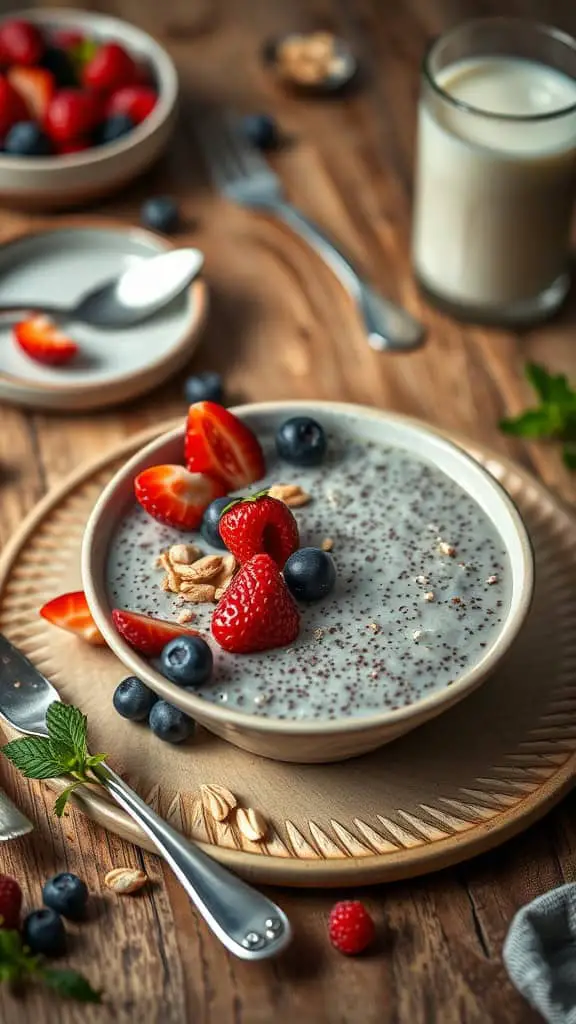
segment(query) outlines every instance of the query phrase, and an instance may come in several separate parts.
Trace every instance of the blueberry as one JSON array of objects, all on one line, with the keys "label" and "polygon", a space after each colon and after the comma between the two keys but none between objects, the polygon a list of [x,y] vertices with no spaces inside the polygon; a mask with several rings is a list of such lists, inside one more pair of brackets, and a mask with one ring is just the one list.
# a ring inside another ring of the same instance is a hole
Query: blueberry
[{"label": "blueberry", "polygon": [[319,465],[323,461],[326,451],[327,443],[323,428],[312,418],[299,416],[292,418],[284,422],[277,431],[276,444],[278,455],[287,462],[300,467],[307,467]]},{"label": "blueberry", "polygon": [[184,386],[185,399],[190,403],[194,403],[202,401],[209,401],[221,404],[223,400],[223,382],[220,374],[213,371],[207,371],[191,377],[186,380]]},{"label": "blueberry", "polygon": [[60,915],[50,908],[45,908],[31,913],[25,918],[22,931],[23,943],[30,949],[32,953],[50,956],[58,956],[64,952],[66,945],[66,932]]},{"label": "blueberry", "polygon": [[8,154],[18,156],[48,156],[52,151],[52,147],[48,137],[34,121],[23,121],[14,124],[7,134],[4,143],[4,151]]},{"label": "blueberry", "polygon": [[270,150],[278,147],[280,140],[280,134],[276,122],[270,115],[259,113],[245,116],[242,122],[242,126],[244,134],[249,143],[259,149],[266,150]]},{"label": "blueberry", "polygon": [[181,743],[190,737],[194,730],[195,724],[193,720],[179,709],[163,700],[158,700],[152,708],[149,717],[149,724],[153,733],[162,740],[171,743]]},{"label": "blueberry", "polygon": [[226,546],[221,538],[219,530],[219,523],[224,509],[231,504],[233,499],[229,497],[225,497],[216,499],[208,506],[204,513],[201,526],[201,534],[205,541],[214,547],[223,550],[227,550]]},{"label": "blueberry", "polygon": [[46,881],[43,887],[42,894],[45,906],[71,920],[81,920],[84,914],[88,897],[88,890],[86,884],[79,877],[72,873],[66,872],[57,875]]},{"label": "blueberry", "polygon": [[299,549],[288,558],[284,568],[284,579],[293,596],[298,600],[307,601],[316,601],[328,595],[333,588],[336,580],[336,571],[334,561],[328,553],[316,548],[309,547]]},{"label": "blueberry", "polygon": [[131,132],[135,126],[134,122],[126,113],[118,113],[106,119],[99,127],[96,134],[95,139],[96,144],[104,144],[113,142]]},{"label": "blueberry", "polygon": [[157,695],[137,677],[132,676],[126,678],[119,683],[113,695],[113,704],[115,709],[122,717],[134,721],[142,721],[148,718],[151,709],[157,699]]},{"label": "blueberry", "polygon": [[153,230],[169,234],[177,230],[179,223],[179,211],[175,201],[168,197],[152,197],[143,203],[140,216],[142,225]]},{"label": "blueberry", "polygon": [[183,686],[199,686],[210,678],[213,666],[213,657],[212,652],[205,640],[198,636],[181,636],[173,639],[164,648],[161,655],[161,665],[163,674],[172,681]]},{"label": "blueberry", "polygon": [[60,88],[73,88],[78,86],[78,77],[72,59],[64,50],[54,46],[47,46],[40,61],[40,65],[50,71],[54,77],[56,85]]}]

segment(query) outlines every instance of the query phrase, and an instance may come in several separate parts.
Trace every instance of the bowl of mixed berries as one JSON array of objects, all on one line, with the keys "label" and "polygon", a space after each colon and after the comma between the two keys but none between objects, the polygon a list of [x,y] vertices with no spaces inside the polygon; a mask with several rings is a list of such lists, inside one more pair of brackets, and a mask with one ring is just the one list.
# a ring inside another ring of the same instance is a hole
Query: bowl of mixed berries
[{"label": "bowl of mixed berries", "polygon": [[42,9],[7,16],[0,20],[0,201],[6,204],[44,208],[78,205],[116,189],[144,170],[163,151],[173,127],[178,90],[177,74],[171,58],[153,38],[134,26],[112,17],[91,12]]}]

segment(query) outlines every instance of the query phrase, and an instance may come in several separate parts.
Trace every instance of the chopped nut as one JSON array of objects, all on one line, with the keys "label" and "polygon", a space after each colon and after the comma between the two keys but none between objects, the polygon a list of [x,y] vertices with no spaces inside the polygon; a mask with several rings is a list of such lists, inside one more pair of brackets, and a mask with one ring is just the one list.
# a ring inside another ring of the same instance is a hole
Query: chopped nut
[{"label": "chopped nut", "polygon": [[167,575],[165,575],[161,581],[160,585],[161,589],[162,590],[166,592],[171,591],[171,589],[169,579]]},{"label": "chopped nut", "polygon": [[213,579],[221,571],[223,559],[221,555],[208,555],[197,560],[192,564],[175,566],[175,570],[182,580],[190,581],[196,583],[204,583]]},{"label": "chopped nut", "polygon": [[315,629],[313,634],[315,639],[317,640],[321,640],[324,636],[324,629],[320,628],[316,628],[318,629]]},{"label": "chopped nut", "polygon": [[105,885],[117,894],[121,895],[134,893],[143,887],[148,882],[148,877],[144,871],[129,867],[121,867],[110,870],[106,875],[104,879]]},{"label": "chopped nut", "polygon": [[418,629],[414,631],[413,630],[412,637],[414,641],[418,641],[422,639],[424,632],[422,629]]},{"label": "chopped nut", "polygon": [[299,485],[291,484],[278,484],[271,487],[268,492],[269,496],[281,501],[289,507],[300,507],[308,504],[311,500],[311,496],[304,491]]},{"label": "chopped nut", "polygon": [[161,563],[166,572],[166,577],[167,585],[162,589],[167,589],[175,593],[178,593],[179,585],[179,578],[174,569],[171,563],[167,552],[163,552],[160,556]]},{"label": "chopped nut", "polygon": [[188,609],[182,609],[177,616],[178,623],[183,624],[188,624],[196,618],[195,613]]},{"label": "chopped nut", "polygon": [[451,557],[454,557],[456,553],[456,548],[452,545],[443,540],[439,540],[438,549],[441,554]]},{"label": "chopped nut", "polygon": [[424,600],[428,602],[433,602],[435,599],[435,595],[433,591],[430,591],[424,594]]},{"label": "chopped nut", "polygon": [[334,546],[334,541],[330,536],[322,540],[321,549],[326,552],[331,552]]},{"label": "chopped nut", "polygon": [[371,622],[368,626],[369,629],[374,633],[378,633],[380,629],[380,628],[379,624],[375,622]]},{"label": "chopped nut", "polygon": [[494,574],[489,576],[486,580],[486,584],[491,585],[492,585],[496,584],[499,580],[498,574]]},{"label": "chopped nut", "polygon": [[212,603],[215,599],[215,587],[209,584],[200,584],[189,582],[191,583],[181,583],[180,592],[186,602],[195,604],[206,603]]},{"label": "chopped nut", "polygon": [[200,549],[191,544],[176,544],[171,547],[168,552],[168,557],[171,563],[178,563],[184,565],[190,565],[201,557],[202,553]]},{"label": "chopped nut", "polygon": [[420,585],[427,585],[429,582],[429,577],[423,574],[422,574],[415,576],[415,582]]},{"label": "chopped nut", "polygon": [[257,842],[263,840],[267,832],[268,826],[266,820],[260,812],[252,808],[247,808],[239,807],[236,811],[236,822],[239,829],[243,836],[250,841]]},{"label": "chopped nut", "polygon": [[158,555],[154,560],[151,566],[155,569],[160,569],[164,567],[163,558],[162,560],[162,555]]},{"label": "chopped nut", "polygon": [[237,805],[237,800],[233,793],[226,788],[216,784],[207,784],[200,787],[201,800],[205,811],[213,817],[216,821],[221,822],[225,821],[228,817],[230,813]]},{"label": "chopped nut", "polygon": [[233,554],[228,554],[220,557],[221,561],[220,570],[211,581],[216,588],[223,591],[233,578],[238,568],[238,564]]}]

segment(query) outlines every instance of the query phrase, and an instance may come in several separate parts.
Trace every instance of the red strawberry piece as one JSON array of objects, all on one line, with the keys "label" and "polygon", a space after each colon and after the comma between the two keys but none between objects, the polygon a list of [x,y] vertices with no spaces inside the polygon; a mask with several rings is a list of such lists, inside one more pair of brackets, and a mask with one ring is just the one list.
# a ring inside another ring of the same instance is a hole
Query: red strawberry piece
[{"label": "red strawberry piece", "polygon": [[192,473],[179,465],[161,465],[152,467],[140,473],[134,480],[134,488],[137,501],[152,517],[164,524],[183,530],[194,530],[200,525],[205,510],[214,499],[223,496],[227,493],[226,487],[219,479],[199,473]]},{"label": "red strawberry piece", "polygon": [[149,657],[158,657],[168,642],[180,636],[201,635],[196,631],[188,627],[143,614],[115,608],[112,612],[112,619],[117,630],[124,640],[137,651]]},{"label": "red strawberry piece", "polygon": [[264,553],[270,555],[282,571],[289,556],[298,549],[300,543],[297,523],[290,509],[282,502],[267,495],[243,499],[231,507],[220,519],[219,528],[222,539],[230,551],[240,563],[246,562],[255,555]]},{"label": "red strawberry piece", "polygon": [[48,316],[40,315],[18,323],[13,328],[13,335],[20,348],[31,358],[40,363],[53,366],[66,364],[77,354],[78,346],[73,340],[60,330]]},{"label": "red strawberry piece", "polygon": [[96,126],[102,118],[102,103],[96,95],[86,90],[76,89],[62,89],[55,93],[48,106],[45,117],[44,126],[50,137],[57,142],[67,142],[87,136]]},{"label": "red strawberry piece", "polygon": [[46,603],[40,610],[40,615],[52,624],[77,635],[90,644],[96,646],[104,646],[105,642],[93,619],[83,591],[77,591],[63,594]]},{"label": "red strawberry piece", "polygon": [[330,912],[329,927],[329,934],[332,945],[341,952],[347,955],[352,955],[360,953],[366,949],[374,939],[375,929],[373,920],[361,902],[348,900],[336,903]]},{"label": "red strawberry piece", "polygon": [[57,142],[55,145],[56,152],[60,155],[65,155],[78,153],[86,150],[92,148],[90,141],[85,139],[77,139],[63,142]]},{"label": "red strawberry piece", "polygon": [[75,29],[55,29],[51,34],[51,38],[53,45],[62,49],[67,50],[75,48],[79,46],[83,43],[85,38],[82,32]]},{"label": "red strawberry piece", "polygon": [[111,95],[106,108],[106,116],[109,117],[121,113],[128,115],[135,124],[141,123],[153,110],[157,101],[157,95],[154,89],[146,86],[126,86],[117,90]]},{"label": "red strawberry piece", "polygon": [[41,32],[37,26],[25,20],[11,19],[0,24],[0,53],[3,63],[10,64],[17,64],[31,66],[37,64],[42,56],[45,46]]},{"label": "red strawberry piece", "polygon": [[28,120],[29,116],[28,108],[20,95],[4,77],[0,75],[0,138],[3,138],[9,130],[15,123]]},{"label": "red strawberry piece", "polygon": [[192,471],[210,473],[224,480],[232,491],[247,486],[262,478],[265,472],[264,456],[260,445],[254,434],[240,419],[220,405],[213,402],[205,401],[190,405],[187,422],[185,444],[185,456],[188,469]]},{"label": "red strawberry piece", "polygon": [[133,59],[122,46],[116,43],[104,43],[96,52],[83,69],[83,84],[88,87],[103,92],[109,92],[134,83],[137,78],[137,66]]},{"label": "red strawberry piece", "polygon": [[8,81],[23,99],[31,115],[42,124],[49,104],[55,91],[55,84],[53,75],[49,70],[39,67],[14,66],[8,72]]},{"label": "red strawberry piece", "polygon": [[15,930],[19,929],[21,907],[22,903],[22,893],[18,882],[13,878],[7,875],[0,875],[0,928]]},{"label": "red strawberry piece", "polygon": [[227,588],[214,612],[212,620],[212,632],[215,639],[223,649],[233,653],[248,653],[286,646],[294,641],[298,636],[300,621],[299,611],[274,560],[267,554],[259,554],[245,564]]}]

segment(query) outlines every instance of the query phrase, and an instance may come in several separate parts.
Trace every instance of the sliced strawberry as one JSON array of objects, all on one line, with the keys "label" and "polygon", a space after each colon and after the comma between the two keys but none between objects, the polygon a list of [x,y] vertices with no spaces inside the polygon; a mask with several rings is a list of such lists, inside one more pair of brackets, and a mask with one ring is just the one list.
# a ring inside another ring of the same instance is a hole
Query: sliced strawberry
[{"label": "sliced strawberry", "polygon": [[55,91],[55,83],[53,75],[49,70],[39,67],[14,66],[8,72],[8,81],[25,102],[31,115],[41,123],[43,123],[48,106]]},{"label": "sliced strawberry", "polygon": [[166,643],[180,636],[201,635],[196,631],[185,626],[143,614],[115,608],[112,612],[112,619],[117,630],[124,640],[137,651],[149,657],[159,657]]},{"label": "sliced strawberry", "polygon": [[214,612],[212,620],[212,634],[222,648],[233,653],[248,653],[285,646],[293,642],[298,636],[300,620],[299,611],[274,560],[268,554],[258,554],[244,565],[229,585]]},{"label": "sliced strawberry", "polygon": [[88,136],[102,119],[103,109],[101,101],[97,95],[81,89],[63,89],[56,92],[48,104],[44,121],[44,127],[50,137],[56,142],[67,142]]},{"label": "sliced strawberry", "polygon": [[40,363],[48,365],[62,365],[71,361],[78,352],[78,346],[74,341],[56,327],[53,321],[48,316],[40,315],[18,323],[13,328],[13,335],[20,348],[31,358]]},{"label": "sliced strawberry", "polygon": [[42,56],[45,48],[45,44],[40,29],[35,25],[22,19],[10,19],[0,25],[0,53],[3,61],[7,64],[18,64],[30,66],[37,64]]},{"label": "sliced strawberry", "polygon": [[224,496],[227,492],[225,485],[218,479],[199,473],[191,473],[182,466],[176,465],[159,465],[145,470],[135,478],[134,488],[137,501],[149,514],[162,523],[183,530],[194,530],[200,525],[205,510],[214,499]]},{"label": "sliced strawberry", "polygon": [[185,456],[188,469],[193,472],[210,473],[224,480],[231,490],[242,488],[260,479],[265,474],[265,464],[262,449],[255,435],[240,419],[220,405],[213,402],[205,401],[190,405],[187,422],[185,444]]},{"label": "sliced strawberry", "polygon": [[29,113],[26,104],[20,95],[13,87],[6,78],[0,75],[0,141],[6,134],[13,125],[19,122],[29,120]]},{"label": "sliced strawberry", "polygon": [[139,124],[150,114],[156,105],[157,99],[157,92],[149,86],[125,86],[112,93],[106,107],[106,116],[111,117],[120,113],[128,115],[134,124]]},{"label": "sliced strawberry", "polygon": [[40,610],[40,615],[52,624],[79,636],[91,645],[98,646],[105,645],[105,641],[98,629],[92,617],[83,591],[77,591],[63,594],[46,603]]}]

